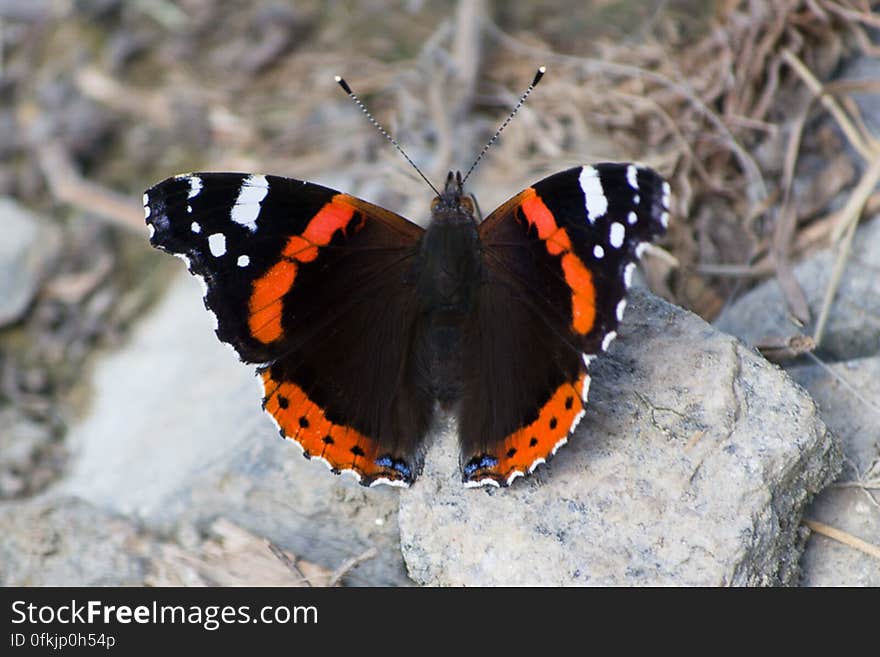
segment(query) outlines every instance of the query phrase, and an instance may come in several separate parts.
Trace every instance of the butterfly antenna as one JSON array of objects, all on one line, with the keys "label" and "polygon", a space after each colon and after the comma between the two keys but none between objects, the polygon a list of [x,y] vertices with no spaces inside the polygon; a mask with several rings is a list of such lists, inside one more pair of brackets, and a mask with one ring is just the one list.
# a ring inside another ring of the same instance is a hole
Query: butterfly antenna
[{"label": "butterfly antenna", "polygon": [[336,75],[334,79],[346,93],[357,105],[364,113],[373,126],[386,138],[418,173],[421,177],[435,193],[439,197],[440,193],[428,179],[397,142],[378,122],[364,104],[352,90],[346,81],[341,76]]},{"label": "butterfly antenna", "polygon": [[465,175],[462,181],[462,186],[485,154],[493,144],[497,140],[501,133],[511,121],[525,102],[529,95],[541,80],[546,71],[546,67],[542,65],[538,68],[533,80],[522,95],[510,114],[487,143],[477,157]]}]

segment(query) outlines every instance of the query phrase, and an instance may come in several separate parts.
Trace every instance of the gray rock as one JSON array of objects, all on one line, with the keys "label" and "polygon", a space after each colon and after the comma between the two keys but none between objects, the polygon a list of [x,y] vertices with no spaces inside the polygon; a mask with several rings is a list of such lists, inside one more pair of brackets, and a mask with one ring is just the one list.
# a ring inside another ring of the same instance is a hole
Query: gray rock
[{"label": "gray rock", "polygon": [[10,324],[21,317],[33,298],[50,266],[55,259],[60,245],[60,233],[56,227],[9,198],[0,198],[0,225],[2,232],[0,243],[0,327]]},{"label": "gray rock", "polygon": [[15,497],[32,492],[40,488],[51,479],[60,464],[60,447],[53,437],[51,429],[45,424],[34,422],[12,407],[0,409],[0,499]]},{"label": "gray rock", "polygon": [[[824,421],[840,440],[845,454],[845,468],[837,484],[823,491],[805,513],[810,518],[844,531],[880,548],[880,497],[877,490],[854,487],[860,481],[877,483],[880,476],[880,356],[831,365],[827,369],[818,365],[794,367],[790,371],[791,376],[808,390],[817,403]],[[809,538],[802,560],[802,584],[809,586],[880,586],[880,561],[847,545],[818,534],[814,534]]]},{"label": "gray rock", "polygon": [[148,564],[143,557],[150,552],[150,542],[142,539],[138,527],[124,519],[76,499],[41,497],[22,502],[0,504],[0,586],[78,586],[141,585],[148,571]]},{"label": "gray rock", "polygon": [[411,577],[427,585],[767,585],[796,583],[804,533],[798,527],[805,504],[840,471],[840,452],[808,396],[779,369],[694,316],[637,290],[618,338],[608,354],[594,362],[589,409],[574,438],[551,462],[507,489],[465,489],[461,485],[453,430],[441,431],[427,456],[425,471],[414,487],[401,495],[399,519],[403,552]]},{"label": "gray rock", "polygon": [[203,528],[221,516],[299,556],[330,570],[376,546],[379,555],[359,566],[344,581],[353,585],[396,585],[408,583],[399,548],[397,524],[397,489],[364,489],[348,479],[335,477],[315,461],[306,461],[291,442],[280,439],[269,417],[260,410],[261,388],[251,367],[240,364],[236,356],[213,336],[211,316],[203,308],[197,279],[182,273],[155,311],[138,325],[126,347],[100,360],[92,378],[93,400],[86,416],[72,428],[68,439],[73,453],[69,474],[57,491],[81,498],[98,507],[137,519],[151,530],[172,531],[183,523]]},{"label": "gray rock", "polygon": [[[836,361],[864,357],[880,353],[880,293],[880,278],[876,266],[880,259],[880,218],[874,218],[857,230],[852,249],[830,314],[820,352],[825,358]],[[791,321],[779,286],[775,279],[771,279],[743,296],[724,310],[714,323],[718,328],[738,337],[748,344],[755,345],[772,336],[779,337],[789,336],[798,331]],[[826,249],[796,266],[794,273],[806,296],[814,321],[818,316],[835,258],[834,250]]]}]

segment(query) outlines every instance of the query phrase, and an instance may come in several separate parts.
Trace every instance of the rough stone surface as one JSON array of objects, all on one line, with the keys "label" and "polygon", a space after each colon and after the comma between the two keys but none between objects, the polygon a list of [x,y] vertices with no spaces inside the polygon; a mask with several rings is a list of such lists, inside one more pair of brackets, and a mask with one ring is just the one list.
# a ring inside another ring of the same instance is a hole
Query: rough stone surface
[{"label": "rough stone surface", "polygon": [[[880,276],[876,267],[880,259],[880,218],[873,218],[858,229],[853,244],[829,318],[820,352],[825,358],[836,361],[864,357],[880,353]],[[714,323],[718,328],[738,337],[748,344],[755,345],[772,336],[779,337],[789,336],[797,332],[797,328],[792,324],[779,286],[775,279],[771,279],[748,293],[726,308]],[[836,253],[831,249],[826,249],[796,266],[794,273],[807,298],[813,319],[818,317]]]},{"label": "rough stone surface", "polygon": [[252,367],[240,364],[232,352],[213,337],[212,318],[202,307],[200,286],[195,278],[182,273],[155,311],[137,327],[125,348],[101,359],[92,377],[93,401],[87,415],[73,427],[68,438],[72,452],[70,472],[57,491],[81,498],[100,508],[137,519],[150,529],[170,532],[181,523],[203,527],[221,516],[297,555],[331,570],[375,546],[379,555],[354,569],[344,582],[356,585],[408,584],[399,549],[397,523],[397,489],[364,489],[347,478],[335,478],[321,464],[304,460],[294,445],[280,439],[270,419],[260,409],[261,390]]},{"label": "rough stone surface", "polygon": [[[798,366],[790,370],[791,376],[808,390],[816,402],[824,421],[840,440],[845,454],[844,469],[836,484],[823,491],[807,511],[807,516],[853,535],[875,546],[880,546],[880,497],[876,488],[862,488],[855,486],[858,482],[878,484],[880,478],[880,356],[831,365],[826,368],[819,365]],[[880,561],[847,545],[818,534],[814,534],[809,538],[802,560],[802,584],[810,586],[880,586]]]},{"label": "rough stone surface", "polygon": [[465,489],[461,486],[454,431],[442,431],[429,452],[423,476],[400,499],[401,546],[411,577],[427,585],[767,585],[796,583],[804,533],[798,528],[804,505],[839,472],[840,452],[809,397],[779,369],[694,316],[637,290],[617,340],[607,355],[594,362],[589,409],[575,436],[551,463],[507,489]]},{"label": "rough stone surface", "polygon": [[11,199],[0,197],[0,224],[2,231],[0,242],[0,327],[18,320],[31,302],[55,256],[60,246],[60,236],[57,228]]},{"label": "rough stone surface", "polygon": [[33,421],[20,412],[12,408],[0,409],[0,500],[19,496],[40,488],[41,481],[47,481],[53,475],[51,466],[41,467],[42,458],[52,453],[57,444],[52,435],[50,428],[44,424]]},{"label": "rough stone surface", "polygon": [[69,498],[37,497],[24,502],[0,503],[0,586],[96,586],[141,585],[149,569],[144,556],[149,552],[148,544],[142,540],[136,525],[116,515],[97,508],[83,501]]}]

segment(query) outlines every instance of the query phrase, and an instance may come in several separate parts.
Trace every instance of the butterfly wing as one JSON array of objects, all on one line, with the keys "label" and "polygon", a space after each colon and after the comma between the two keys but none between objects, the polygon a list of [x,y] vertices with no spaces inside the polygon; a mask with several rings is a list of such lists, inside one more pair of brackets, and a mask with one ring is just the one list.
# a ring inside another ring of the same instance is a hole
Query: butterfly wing
[{"label": "butterfly wing", "polygon": [[662,235],[668,222],[669,186],[655,171],[631,164],[606,163],[570,169],[541,180],[497,209],[478,227],[487,278],[481,289],[465,356],[465,386],[459,419],[464,482],[468,485],[507,485],[517,477],[530,472],[564,444],[583,415],[589,386],[588,363],[595,355],[607,349],[622,318],[633,269],[646,243]]},{"label": "butterfly wing", "polygon": [[411,385],[412,366],[407,357],[414,328],[415,289],[410,275],[422,229],[397,215],[358,199],[312,183],[280,177],[232,173],[193,173],[167,179],[147,191],[143,199],[152,245],[187,260],[190,272],[205,280],[205,305],[216,316],[218,338],[232,346],[244,362],[257,364],[264,386],[263,406],[278,424],[281,434],[300,443],[306,456],[323,459],[334,472],[351,471],[362,484],[387,483],[407,486],[418,470],[419,440],[426,432],[432,405]]}]

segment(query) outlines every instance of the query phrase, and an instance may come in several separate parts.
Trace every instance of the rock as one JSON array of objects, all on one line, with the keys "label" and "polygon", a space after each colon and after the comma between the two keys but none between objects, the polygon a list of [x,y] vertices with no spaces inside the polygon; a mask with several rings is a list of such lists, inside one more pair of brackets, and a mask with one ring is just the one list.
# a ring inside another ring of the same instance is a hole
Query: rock
[{"label": "rock", "polygon": [[141,585],[149,568],[143,557],[150,551],[149,542],[142,539],[135,525],[113,514],[76,499],[39,497],[22,502],[0,504],[0,583],[4,586],[100,586]]},{"label": "rock", "polygon": [[399,585],[408,583],[399,549],[397,522],[397,489],[364,489],[352,481],[332,476],[321,464],[304,460],[292,443],[280,439],[269,417],[260,410],[261,390],[252,367],[240,364],[236,356],[213,336],[213,317],[203,309],[198,280],[182,272],[154,312],[137,326],[127,346],[99,361],[92,380],[93,400],[86,416],[72,426],[68,439],[73,454],[69,474],[58,491],[83,499],[96,506],[137,520],[152,530],[171,532],[184,523],[203,528],[222,517],[321,567],[332,569],[376,546],[379,555],[355,568],[343,581],[358,585]]},{"label": "rock", "polygon": [[98,508],[80,499],[54,494],[11,503],[0,503],[0,586],[249,586],[325,586],[333,583],[334,573],[306,561],[287,551],[281,560],[267,547],[266,540],[220,518],[201,532],[189,525],[182,525],[174,540],[168,540],[124,517]]},{"label": "rock", "polygon": [[770,585],[796,583],[804,533],[798,528],[804,507],[840,470],[840,452],[809,397],[775,366],[692,315],[636,289],[618,339],[608,354],[594,361],[589,408],[575,436],[550,463],[508,489],[466,489],[461,485],[454,431],[441,431],[426,457],[426,469],[412,489],[401,494],[399,518],[402,549],[410,575],[419,583],[432,585]]},{"label": "rock", "polygon": [[[818,365],[792,367],[790,375],[808,390],[817,403],[824,421],[840,440],[845,456],[845,467],[838,481],[848,485],[830,487],[821,493],[806,512],[808,517],[849,533],[880,548],[880,495],[874,490],[852,487],[857,481],[877,481],[880,476],[880,385],[880,356],[830,365],[827,369]],[[809,586],[880,586],[880,563],[876,558],[822,535],[814,534],[809,537],[802,560],[802,584]]]},{"label": "rock", "polygon": [[0,242],[0,328],[21,318],[40,286],[60,247],[60,235],[57,227],[8,198],[0,198],[0,223],[3,227],[3,238]]},{"label": "rock", "polygon": [[268,548],[266,541],[223,519],[219,519],[210,528],[207,537],[200,540],[198,545],[185,547],[172,543],[163,543],[151,561],[151,570],[145,583],[149,586],[332,586],[334,574],[286,552],[282,560]]},{"label": "rock", "polygon": [[53,438],[52,430],[48,425],[31,420],[12,407],[0,409],[0,499],[11,498],[34,492],[42,488],[57,475],[63,461],[61,445]]},{"label": "rock", "polygon": [[24,2],[20,0],[0,0],[0,20],[9,21],[10,23],[23,22],[38,22],[46,20],[51,16],[53,9],[51,0],[28,0]]},{"label": "rock", "polygon": [[[830,313],[820,352],[824,358],[835,361],[864,357],[880,353],[880,337],[876,323],[865,319],[880,316],[880,297],[877,293],[880,282],[876,269],[870,263],[880,262],[880,218],[874,218],[858,228],[841,282]],[[715,322],[716,327],[741,339],[748,344],[757,345],[771,336],[784,337],[796,333],[797,329],[791,321],[779,286],[774,278],[752,290],[727,307]],[[813,318],[818,317],[836,253],[831,249],[824,249],[795,267],[794,273],[806,296]]]}]

